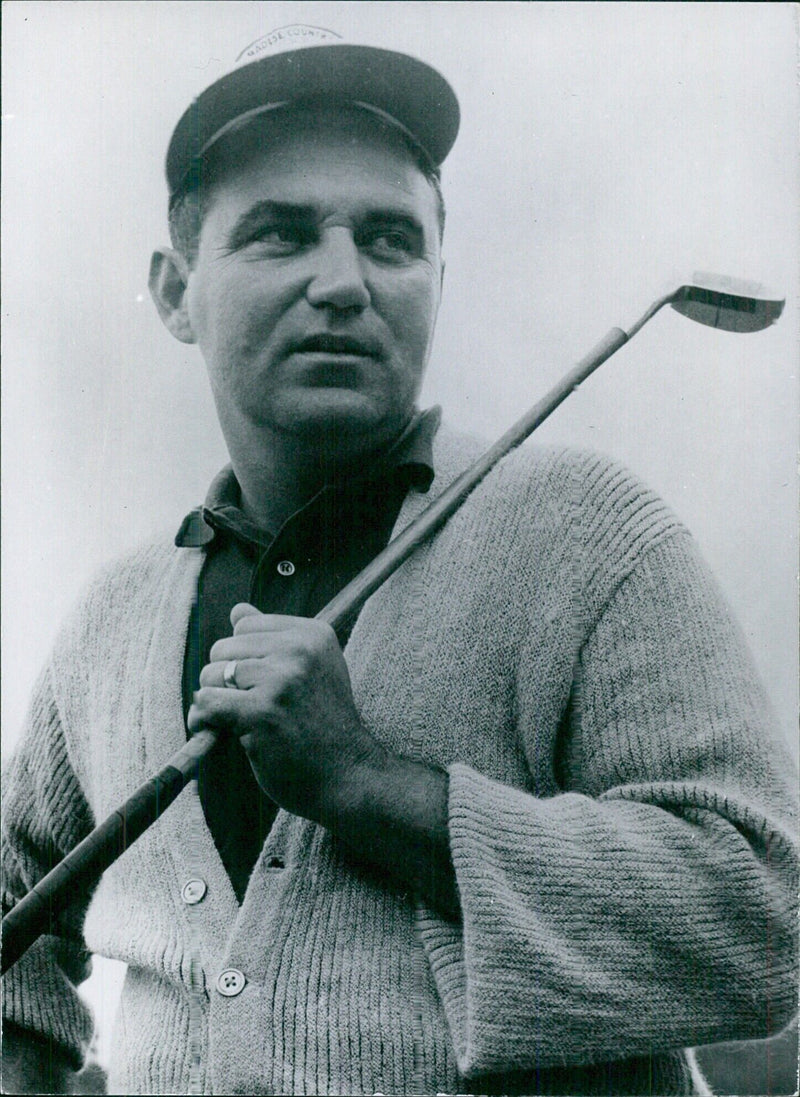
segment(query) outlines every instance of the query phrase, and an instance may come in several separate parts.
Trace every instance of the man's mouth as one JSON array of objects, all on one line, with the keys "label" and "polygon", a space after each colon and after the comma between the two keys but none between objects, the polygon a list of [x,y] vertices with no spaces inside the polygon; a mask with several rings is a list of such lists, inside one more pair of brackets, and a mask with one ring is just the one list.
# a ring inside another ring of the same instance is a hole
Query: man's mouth
[{"label": "man's mouth", "polygon": [[373,343],[352,336],[326,333],[320,333],[303,338],[290,346],[290,356],[302,364],[303,384],[313,388],[362,389],[373,364],[380,356],[380,348]]},{"label": "man's mouth", "polygon": [[292,353],[299,354],[320,354],[338,356],[375,357],[377,353],[377,348],[355,337],[325,333],[308,336],[292,346]]}]

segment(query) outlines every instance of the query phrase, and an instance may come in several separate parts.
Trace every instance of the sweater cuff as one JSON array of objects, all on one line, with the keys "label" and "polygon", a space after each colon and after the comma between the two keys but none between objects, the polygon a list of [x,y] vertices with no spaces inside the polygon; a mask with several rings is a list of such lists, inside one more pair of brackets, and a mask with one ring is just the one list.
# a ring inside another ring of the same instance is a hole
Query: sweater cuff
[{"label": "sweater cuff", "polygon": [[59,1047],[73,1069],[77,1071],[82,1068],[93,1032],[93,1021],[90,1009],[82,1000],[65,974],[57,965],[58,953],[73,946],[44,935],[3,976],[3,1018]]},{"label": "sweater cuff", "polygon": [[[498,980],[478,978],[482,993],[476,997],[474,984],[476,979],[474,937],[476,903],[483,907],[482,921],[491,920],[491,908],[494,902],[492,880],[475,877],[476,857],[472,846],[480,834],[495,829],[497,818],[486,796],[488,779],[467,765],[458,763],[449,766],[449,827],[451,850],[461,901],[462,924],[449,923],[422,904],[417,909],[417,929],[426,952],[447,1020],[460,1073],[468,1078],[487,1073],[532,1069],[537,1057],[530,1026],[521,1047],[519,1040],[520,1031],[510,1033],[503,1001],[483,1000],[483,993],[494,981],[496,994],[501,1000],[505,994],[503,974],[495,971]],[[526,795],[503,786],[503,791],[511,795]]]}]

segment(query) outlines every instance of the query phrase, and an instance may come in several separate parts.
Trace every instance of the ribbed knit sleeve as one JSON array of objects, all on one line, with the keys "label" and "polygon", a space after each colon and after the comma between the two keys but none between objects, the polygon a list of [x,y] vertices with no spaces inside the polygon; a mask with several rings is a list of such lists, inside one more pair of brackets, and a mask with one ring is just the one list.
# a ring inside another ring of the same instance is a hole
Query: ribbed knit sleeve
[{"label": "ribbed knit sleeve", "polygon": [[[3,780],[2,862],[4,914],[91,829],[92,819],[68,758],[50,671],[46,667],[35,688],[22,740]],[[91,962],[83,944],[81,929],[86,903],[84,899],[63,912],[53,935],[43,935],[3,977],[3,1017],[59,1045],[74,1068],[79,1070],[93,1030],[91,1014],[74,988],[90,974]]]},{"label": "ribbed knit sleeve", "polygon": [[[450,765],[450,836],[463,913],[461,928],[424,916],[419,924],[453,1036],[460,1070],[470,1077],[486,1072],[541,1069],[641,1056],[706,1042],[767,1036],[790,1019],[796,1004],[796,899],[798,883],[793,768],[738,630],[688,534],[674,529],[636,553],[580,645],[571,695],[552,762],[561,792],[541,797],[484,775],[464,763]],[[519,732],[526,752],[535,752],[537,729],[525,721],[537,682],[527,680],[523,657],[517,693]]]}]

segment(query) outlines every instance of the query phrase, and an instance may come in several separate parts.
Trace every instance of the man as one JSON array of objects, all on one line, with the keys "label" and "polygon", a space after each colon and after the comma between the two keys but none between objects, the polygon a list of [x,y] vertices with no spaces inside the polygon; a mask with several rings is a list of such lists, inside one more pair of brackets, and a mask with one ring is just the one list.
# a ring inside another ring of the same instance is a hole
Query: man
[{"label": "man", "polygon": [[193,787],[105,875],[86,911],[80,899],[62,918],[63,936],[40,941],[7,976],[10,1058],[28,1092],[59,1088],[79,1062],[90,1024],[71,986],[85,973],[86,949],[128,962],[109,1089],[118,1092],[363,1093],[383,1092],[686,1093],[690,1083],[681,1047],[768,1033],[790,1018],[794,1002],[795,821],[790,774],[749,659],[687,532],[651,492],[597,456],[550,449],[518,453],[504,461],[436,537],[392,577],[339,639],[312,615],[477,455],[476,446],[415,409],[442,290],[440,165],[455,138],[458,105],[442,77],[404,55],[347,46],[304,27],[301,47],[273,55],[269,39],[252,44],[242,67],[210,87],[179,122],[167,156],[172,244],[153,255],[151,293],[170,333],[202,351],[231,461],[171,545],[151,545],[102,575],[68,624],[41,678],[6,794],[8,903],[199,729],[217,727],[222,738]]}]

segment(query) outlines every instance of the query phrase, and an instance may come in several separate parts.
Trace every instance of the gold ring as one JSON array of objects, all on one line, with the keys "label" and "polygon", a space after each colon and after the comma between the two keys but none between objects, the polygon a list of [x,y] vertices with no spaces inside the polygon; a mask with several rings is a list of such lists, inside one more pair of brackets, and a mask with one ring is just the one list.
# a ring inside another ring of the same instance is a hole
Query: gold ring
[{"label": "gold ring", "polygon": [[236,680],[237,661],[233,660],[226,663],[223,670],[223,683],[226,688],[239,689]]}]

